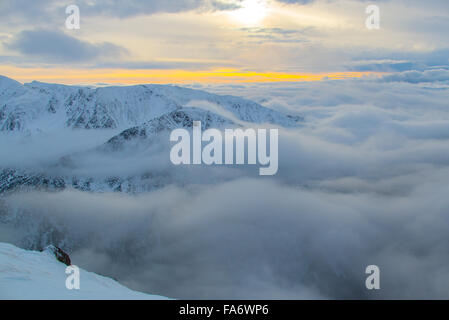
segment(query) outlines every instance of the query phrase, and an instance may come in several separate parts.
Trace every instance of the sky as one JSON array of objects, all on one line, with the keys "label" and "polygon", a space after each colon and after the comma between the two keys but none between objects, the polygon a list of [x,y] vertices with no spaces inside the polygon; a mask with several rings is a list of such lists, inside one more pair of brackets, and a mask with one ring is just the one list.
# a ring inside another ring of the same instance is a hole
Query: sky
[{"label": "sky", "polygon": [[[0,74],[25,82],[36,80],[46,82],[99,85],[104,84],[169,83],[225,83],[286,81],[291,82],[346,78],[379,77],[388,73],[449,68],[448,56],[449,2],[442,0],[421,1],[417,0],[162,0],[129,1],[105,0],[52,1],[0,0]],[[380,29],[369,30],[365,25],[367,6],[376,4],[380,10]],[[66,8],[70,5],[78,5],[80,12],[80,29],[66,29]]]}]

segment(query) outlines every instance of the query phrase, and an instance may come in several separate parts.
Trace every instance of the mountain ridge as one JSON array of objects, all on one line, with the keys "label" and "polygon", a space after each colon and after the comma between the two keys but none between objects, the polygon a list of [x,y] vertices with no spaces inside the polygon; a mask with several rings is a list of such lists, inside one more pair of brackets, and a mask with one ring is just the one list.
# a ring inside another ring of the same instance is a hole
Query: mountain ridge
[{"label": "mountain ridge", "polygon": [[[124,192],[147,192],[174,181],[169,166],[159,170],[144,167],[128,174],[117,174],[114,168],[99,178],[91,174],[78,174],[74,171],[92,160],[88,154],[101,154],[102,159],[121,158],[122,166],[133,168],[132,159],[137,157],[139,152],[151,148],[151,144],[162,141],[165,148],[169,144],[167,135],[169,131],[178,128],[191,128],[193,121],[201,121],[204,129],[213,127],[220,129],[246,125],[276,124],[282,127],[293,127],[301,125],[300,118],[295,118],[267,108],[249,100],[227,95],[216,95],[203,91],[167,85],[142,85],[123,87],[107,87],[95,88],[42,83],[34,81],[23,85],[12,79],[3,76],[0,81],[0,117],[0,134],[6,134],[10,132],[31,134],[35,131],[48,131],[58,133],[59,129],[68,127],[74,129],[94,131],[96,130],[123,127],[119,132],[93,148],[63,155],[39,169],[28,167],[14,166],[0,167],[0,194],[21,190],[36,189],[50,191],[60,191],[70,187],[81,191]],[[210,111],[205,106],[209,104],[213,105]]]},{"label": "mountain ridge", "polygon": [[257,123],[267,123],[290,127],[299,125],[301,118],[286,115],[249,100],[233,96],[212,94],[204,91],[169,85],[156,85],[152,84],[128,86],[92,87],[72,86],[46,83],[34,81],[23,85],[12,79],[2,76],[0,83],[0,131],[17,132],[27,132],[44,131],[50,128],[107,129],[111,128],[124,130],[139,125],[163,115],[191,105],[192,101],[204,101],[233,114],[242,121]]}]

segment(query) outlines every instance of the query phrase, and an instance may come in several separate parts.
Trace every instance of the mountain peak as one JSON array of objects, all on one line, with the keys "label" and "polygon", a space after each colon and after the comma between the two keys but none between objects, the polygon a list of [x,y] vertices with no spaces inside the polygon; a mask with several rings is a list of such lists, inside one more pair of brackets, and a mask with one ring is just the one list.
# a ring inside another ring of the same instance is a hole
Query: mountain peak
[{"label": "mountain peak", "polygon": [[241,121],[260,124],[265,123],[275,124],[285,127],[293,127],[299,125],[300,120],[265,107],[255,102],[240,97],[219,95],[197,90],[168,85],[142,85],[123,87],[104,87],[96,88],[43,83],[35,81],[23,85],[16,81],[5,77],[0,77],[0,131],[17,131],[32,132],[65,127],[81,129],[126,129],[141,125],[146,122],[185,107],[198,107],[206,112],[226,114],[227,117]]},{"label": "mountain peak", "polygon": [[15,80],[5,76],[1,75],[0,76],[0,89],[15,87],[21,86],[23,85],[19,82]]}]

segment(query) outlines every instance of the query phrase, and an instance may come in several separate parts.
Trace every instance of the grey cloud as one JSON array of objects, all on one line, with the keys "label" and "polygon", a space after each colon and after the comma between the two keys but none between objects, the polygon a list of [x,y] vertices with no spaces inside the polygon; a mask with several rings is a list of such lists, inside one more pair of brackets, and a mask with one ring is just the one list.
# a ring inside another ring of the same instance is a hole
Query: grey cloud
[{"label": "grey cloud", "polygon": [[419,83],[423,83],[442,82],[449,83],[449,70],[445,69],[437,69],[433,70],[418,71],[416,70],[392,74],[383,76],[381,81],[390,82],[400,82]]},{"label": "grey cloud", "polygon": [[[292,4],[296,4],[305,5],[310,3],[322,1],[323,2],[338,2],[338,0],[275,0],[281,3]],[[388,0],[355,0],[358,1],[363,2],[367,2],[376,3],[390,1]]]},{"label": "grey cloud", "polygon": [[94,44],[77,39],[62,32],[42,29],[32,30],[23,31],[18,34],[10,41],[5,44],[10,49],[15,50],[33,60],[53,63],[78,62],[83,62],[100,59],[119,57],[126,54],[126,49],[108,42]]},{"label": "grey cloud", "polygon": [[88,2],[84,2],[80,4],[80,10],[84,9],[87,14],[104,14],[112,16],[125,17],[146,14],[152,14],[162,12],[168,12],[173,13],[194,10],[202,10],[206,11],[227,10],[238,8],[236,4],[231,2],[215,0],[183,0],[177,1],[157,0],[135,1],[129,1],[125,2],[117,0],[109,1],[100,0],[92,4]]},{"label": "grey cloud", "polygon": [[381,49],[369,51],[363,50],[362,51],[351,55],[351,61],[345,64],[345,66],[348,70],[355,71],[367,71],[390,72],[397,72],[417,70],[422,71],[434,68],[435,69],[440,68],[445,69],[449,67],[449,49],[445,48],[424,51],[419,51],[407,50],[397,51]]},{"label": "grey cloud", "polygon": [[364,71],[385,72],[391,72],[404,71],[413,69],[417,67],[417,63],[409,61],[381,60],[374,60],[370,61],[358,61],[352,62],[347,66],[346,66],[349,70],[354,71]]},{"label": "grey cloud", "polygon": [[290,4],[306,4],[311,3],[317,0],[277,0],[278,2]]},{"label": "grey cloud", "polygon": [[[133,0],[124,2],[117,0],[100,0],[94,1],[80,0],[75,3],[80,9],[82,15],[105,15],[123,18],[131,16],[167,12],[173,13],[178,12],[194,10],[216,11],[217,10],[231,10],[239,7],[237,3],[224,0]],[[0,15],[4,22],[6,20],[13,22],[34,22],[39,21],[43,22],[60,18],[61,16],[65,16],[65,7],[74,3],[51,0],[32,1],[20,0],[5,0],[0,3],[1,8]]]},{"label": "grey cloud", "polygon": [[245,33],[248,41],[252,41],[258,43],[301,43],[310,41],[304,36],[305,30],[301,30],[278,28],[267,28],[256,27],[252,28],[244,28],[238,29]]},{"label": "grey cloud", "polygon": [[[273,298],[300,299],[321,298],[447,298],[448,272],[444,267],[449,261],[442,244],[449,240],[446,231],[447,211],[437,209],[449,205],[444,195],[448,191],[443,180],[448,178],[448,171],[440,173],[441,177],[435,185],[423,184],[404,201],[399,197],[339,192],[333,193],[279,185],[269,180],[244,179],[205,188],[168,188],[151,194],[135,197],[105,194],[85,194],[74,191],[52,194],[28,193],[7,199],[6,204],[23,218],[52,222],[63,233],[51,235],[53,240],[60,239],[61,243],[77,243],[70,249],[74,263],[90,270],[116,278],[134,289],[181,298]],[[371,264],[379,265],[382,271],[382,291],[375,293],[364,289],[364,268]],[[21,220],[27,239],[38,236],[39,223],[33,227]]]},{"label": "grey cloud", "polygon": [[[0,2],[0,17],[3,21],[7,21],[11,23],[19,23],[24,21],[22,20],[30,20],[34,22],[39,21],[44,21],[49,18],[52,6],[56,3],[52,0],[41,0],[37,1],[17,0],[4,0]],[[58,7],[61,6],[62,4],[60,3]]]}]

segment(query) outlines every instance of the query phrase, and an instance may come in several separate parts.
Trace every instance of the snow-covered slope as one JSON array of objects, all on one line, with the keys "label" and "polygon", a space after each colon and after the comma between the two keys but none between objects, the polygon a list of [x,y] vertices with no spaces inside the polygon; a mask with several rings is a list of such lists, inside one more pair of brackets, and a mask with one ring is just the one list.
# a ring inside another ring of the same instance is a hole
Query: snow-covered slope
[{"label": "snow-covered slope", "polygon": [[93,129],[113,128],[124,129],[138,125],[167,113],[177,110],[183,107],[210,104],[216,109],[222,109],[243,121],[258,123],[270,123],[288,127],[298,125],[301,119],[297,117],[292,117],[264,107],[254,102],[237,97],[216,95],[201,91],[167,85],[142,85],[123,87],[107,87],[95,88],[59,85],[34,82],[23,85],[11,79],[0,76],[0,131],[23,131],[27,132],[44,131],[62,127]]},{"label": "snow-covered slope", "polygon": [[147,150],[150,143],[163,140],[168,146],[169,142],[166,136],[169,131],[178,128],[192,128],[193,121],[201,121],[203,130],[213,127],[220,129],[226,127],[231,128],[237,126],[230,120],[212,112],[190,107],[192,108],[183,108],[163,115],[138,126],[127,129],[93,150],[68,155],[55,161],[51,166],[40,170],[24,168],[0,168],[0,194],[13,191],[28,189],[35,189],[51,191],[61,191],[68,187],[84,191],[114,191],[138,193],[149,191],[163,186],[170,181],[170,172],[159,173],[146,170],[134,175],[123,177],[112,171],[109,176],[101,178],[90,176],[77,176],[72,174],[73,170],[82,164],[93,160],[84,160],[90,158],[95,154],[101,153],[101,157],[120,159],[125,156],[125,162],[130,158],[137,158],[139,152]]},{"label": "snow-covered slope", "polygon": [[5,243],[0,243],[0,299],[40,300],[55,299],[59,300],[74,299],[90,299],[113,300],[121,299],[154,300],[168,299],[160,296],[150,295],[130,290],[113,280],[84,270],[80,269],[80,290],[68,290],[65,285],[67,277],[65,273],[66,265],[56,260],[54,256],[48,252],[27,251]]},{"label": "snow-covered slope", "polygon": [[164,131],[170,131],[179,128],[192,128],[193,124],[193,121],[200,121],[202,126],[202,130],[206,130],[210,128],[216,128],[220,129],[226,126],[230,128],[236,126],[231,120],[211,112],[195,108],[184,108],[163,115],[138,126],[130,128],[111,138],[105,145],[106,149],[118,150],[125,145],[129,146],[133,143],[138,143],[149,138],[157,138],[160,133]]},{"label": "snow-covered slope", "polygon": [[[85,191],[147,192],[162,186],[172,181],[173,172],[166,167],[156,172],[151,163],[157,163],[168,159],[169,150],[157,157],[157,152],[169,146],[168,132],[176,128],[192,128],[192,121],[201,121],[203,128],[228,128],[251,124],[275,124],[281,127],[292,127],[301,125],[301,119],[266,108],[252,101],[232,96],[222,96],[196,90],[167,85],[143,85],[124,87],[106,87],[98,88],[80,87],[34,82],[23,85],[11,79],[0,76],[0,134],[9,137],[8,132],[19,132],[32,133],[42,131],[46,134],[57,134],[62,131],[75,128],[96,134],[98,129],[114,128],[114,133],[96,146],[73,152],[68,151],[41,165],[31,167],[9,164],[0,168],[0,194],[22,189],[61,190],[70,187]],[[149,156],[144,159],[149,162],[142,170],[118,174],[120,168],[133,168],[142,152],[154,153],[153,159]],[[96,164],[99,170],[89,169],[87,173],[74,170]],[[113,158],[117,164],[105,173],[106,166],[99,161],[110,163]],[[151,151],[151,145],[159,142],[159,149]],[[100,177],[96,174],[97,170],[102,172]]]}]

